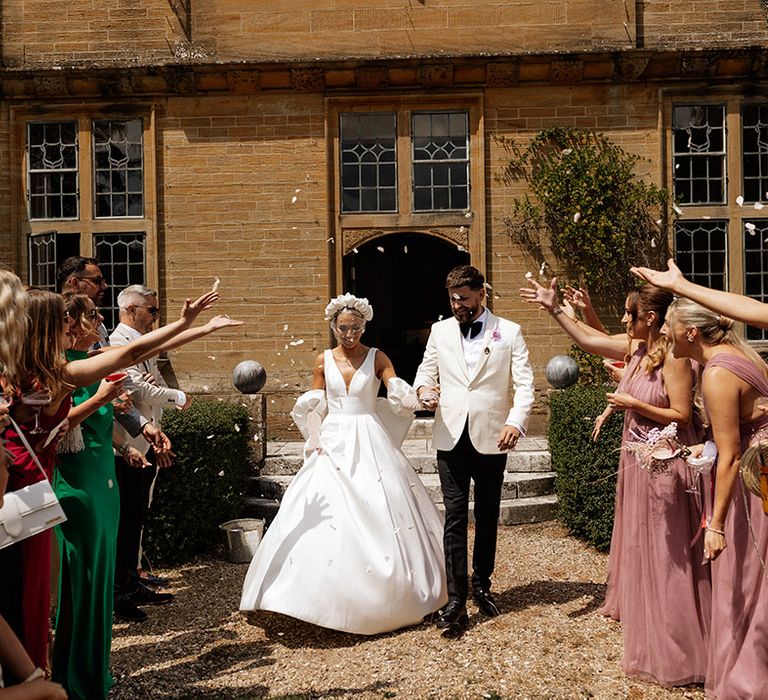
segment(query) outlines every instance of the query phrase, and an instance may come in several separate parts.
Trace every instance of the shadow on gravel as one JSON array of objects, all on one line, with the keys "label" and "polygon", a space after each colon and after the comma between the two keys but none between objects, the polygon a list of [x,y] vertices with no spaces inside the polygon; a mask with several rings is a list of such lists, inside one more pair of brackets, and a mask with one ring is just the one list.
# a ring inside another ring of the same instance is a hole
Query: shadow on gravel
[{"label": "shadow on gravel", "polygon": [[571,601],[587,598],[583,607],[568,614],[570,618],[577,618],[593,612],[601,606],[605,597],[606,585],[590,582],[582,582],[542,580],[511,588],[497,595],[497,600],[503,613],[521,611],[533,606],[567,603]]},{"label": "shadow on gravel", "polygon": [[261,628],[270,641],[291,648],[347,648],[356,646],[373,640],[377,640],[415,630],[422,626],[429,627],[430,623],[422,622],[421,624],[377,635],[361,635],[342,632],[325,628],[277,613],[266,611],[257,611],[246,614],[248,624]]}]

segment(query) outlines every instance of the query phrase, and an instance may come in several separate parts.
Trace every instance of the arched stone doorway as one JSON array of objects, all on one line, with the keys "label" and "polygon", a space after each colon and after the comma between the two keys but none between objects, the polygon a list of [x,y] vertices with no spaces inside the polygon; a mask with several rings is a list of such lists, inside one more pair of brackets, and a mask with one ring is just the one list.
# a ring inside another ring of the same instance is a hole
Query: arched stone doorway
[{"label": "arched stone doorway", "polygon": [[444,284],[448,271],[456,265],[469,263],[470,255],[455,245],[434,236],[418,233],[395,233],[370,240],[343,258],[343,289],[359,296],[367,297],[374,307],[374,319],[368,325],[363,343],[379,348],[390,357],[399,376],[411,383],[421,361],[431,325],[441,317],[445,318],[451,313]]}]

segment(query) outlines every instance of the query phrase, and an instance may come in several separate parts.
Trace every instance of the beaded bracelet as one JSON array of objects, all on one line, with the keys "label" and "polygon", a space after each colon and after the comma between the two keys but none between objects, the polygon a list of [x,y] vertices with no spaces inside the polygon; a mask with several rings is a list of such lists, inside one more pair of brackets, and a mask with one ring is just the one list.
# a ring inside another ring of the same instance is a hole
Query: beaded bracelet
[{"label": "beaded bracelet", "polygon": [[725,531],[716,529],[708,526],[706,528],[707,531],[720,535],[724,537],[725,535]]}]

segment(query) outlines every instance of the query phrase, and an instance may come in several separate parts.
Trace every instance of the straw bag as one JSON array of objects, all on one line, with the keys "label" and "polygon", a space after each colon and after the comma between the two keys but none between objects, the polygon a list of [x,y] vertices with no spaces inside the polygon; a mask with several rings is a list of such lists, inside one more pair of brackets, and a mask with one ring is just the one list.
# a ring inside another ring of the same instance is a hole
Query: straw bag
[{"label": "straw bag", "polygon": [[0,549],[25,539],[66,521],[66,517],[40,462],[16,423],[11,418],[11,422],[25,447],[43,476],[43,480],[15,491],[6,493],[3,498],[3,505],[0,509]]},{"label": "straw bag", "polygon": [[754,495],[762,499],[763,510],[768,516],[768,441],[762,440],[749,446],[742,455],[740,462],[740,472],[745,486]]}]

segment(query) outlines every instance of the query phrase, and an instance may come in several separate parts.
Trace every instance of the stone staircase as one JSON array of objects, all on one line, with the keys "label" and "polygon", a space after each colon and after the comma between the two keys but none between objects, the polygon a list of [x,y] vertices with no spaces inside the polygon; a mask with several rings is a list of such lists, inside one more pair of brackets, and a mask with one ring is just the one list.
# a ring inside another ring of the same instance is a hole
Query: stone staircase
[{"label": "stone staircase", "polygon": [[[500,523],[508,525],[537,522],[554,519],[557,513],[557,497],[554,493],[554,478],[546,439],[542,437],[526,437],[519,440],[516,450],[509,454],[502,489]],[[251,476],[246,498],[245,516],[263,518],[269,523],[278,510],[283,494],[302,464],[303,442],[268,442],[265,458],[257,476]],[[431,446],[432,418],[417,418],[403,444],[402,449],[438,508],[442,509],[442,497],[437,470],[436,455]],[[470,518],[473,504],[470,492]]]}]

